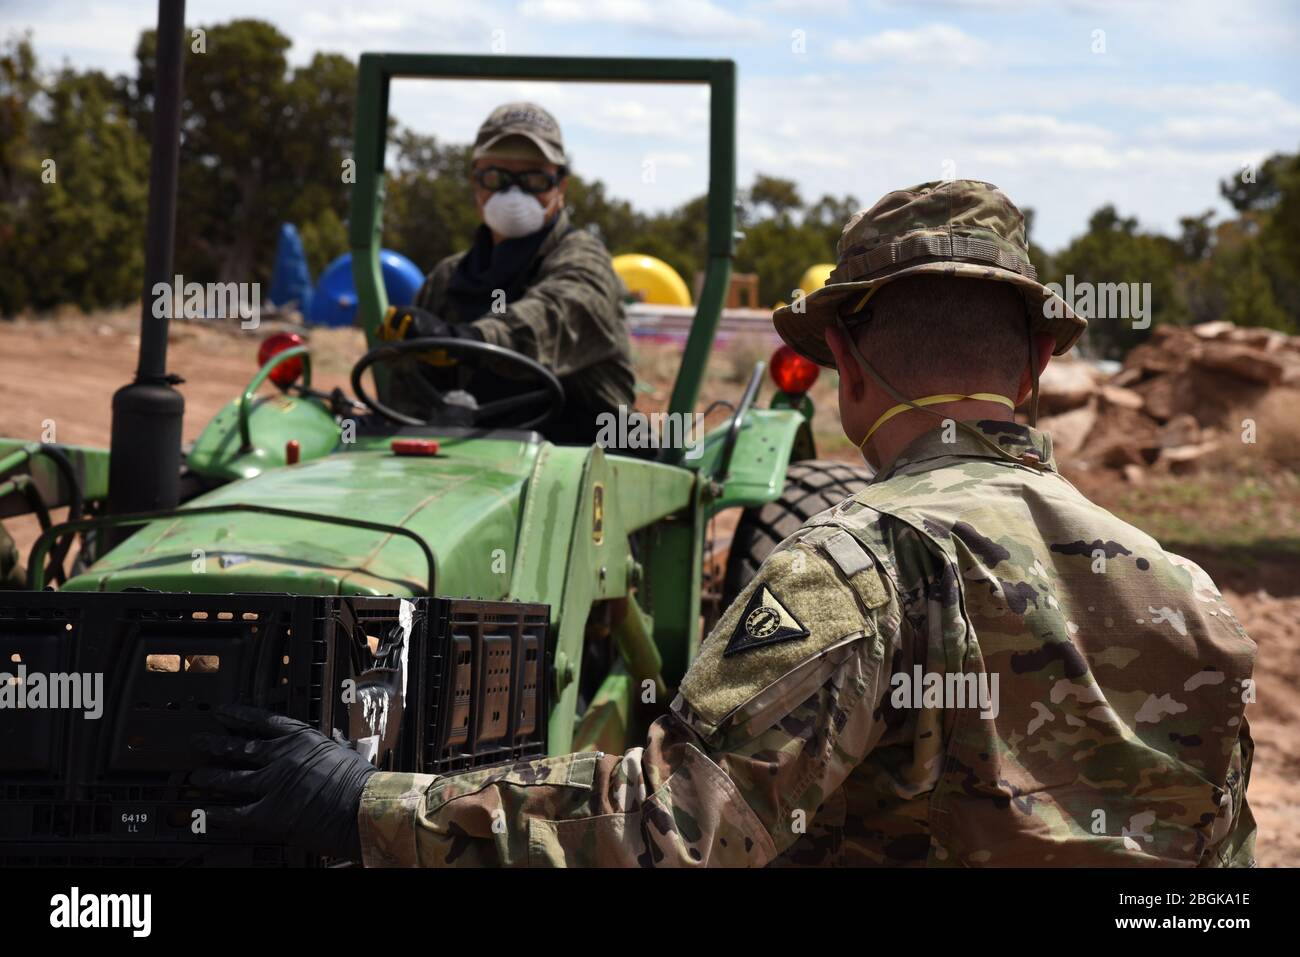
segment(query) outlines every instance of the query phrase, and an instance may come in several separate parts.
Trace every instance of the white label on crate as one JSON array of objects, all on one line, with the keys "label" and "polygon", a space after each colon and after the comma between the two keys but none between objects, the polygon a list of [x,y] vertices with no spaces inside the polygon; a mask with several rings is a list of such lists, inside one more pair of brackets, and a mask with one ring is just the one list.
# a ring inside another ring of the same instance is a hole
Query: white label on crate
[{"label": "white label on crate", "polygon": [[378,735],[370,735],[355,740],[355,748],[358,753],[369,762],[374,763],[377,754],[380,739]]},{"label": "white label on crate", "polygon": [[403,705],[405,708],[407,681],[407,668],[410,640],[413,624],[413,615],[414,607],[412,601],[405,599],[399,599],[399,624],[403,632],[403,639],[401,653],[401,673]]}]

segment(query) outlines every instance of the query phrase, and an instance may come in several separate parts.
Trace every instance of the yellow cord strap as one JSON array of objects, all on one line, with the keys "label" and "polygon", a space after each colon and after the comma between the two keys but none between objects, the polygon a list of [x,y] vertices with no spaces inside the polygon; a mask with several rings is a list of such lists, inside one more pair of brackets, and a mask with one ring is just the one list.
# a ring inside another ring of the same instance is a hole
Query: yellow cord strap
[{"label": "yellow cord strap", "polygon": [[928,396],[897,404],[881,414],[869,430],[860,445],[865,444],[880,427],[898,414],[915,408],[955,401],[966,400],[988,401],[999,403],[1014,411],[1015,403],[1008,397],[991,393],[980,392],[972,394],[944,394]]},{"label": "yellow cord strap", "polygon": [[[891,397],[898,401],[904,409],[914,409],[941,420],[945,419],[940,413],[924,407],[917,402],[906,399],[886,381],[863,356],[854,338],[846,327],[842,316],[837,316],[839,329],[855,362]],[[955,422],[956,426],[964,431],[999,457],[1017,464],[1042,470],[1048,467],[1036,453],[1028,452],[1018,456],[1012,454],[966,422]],[[993,401],[1010,402],[1006,397],[993,396]],[[861,450],[871,433],[858,445]],[[880,425],[879,419],[871,431],[875,431]],[[890,409],[887,415],[896,414],[896,409]],[[941,401],[930,396],[930,402]],[[966,397],[958,395],[958,399]]]},{"label": "yellow cord strap", "polygon": [[849,315],[860,312],[869,300],[882,286],[875,286],[866,290],[865,294],[861,298],[854,307],[850,310]]}]

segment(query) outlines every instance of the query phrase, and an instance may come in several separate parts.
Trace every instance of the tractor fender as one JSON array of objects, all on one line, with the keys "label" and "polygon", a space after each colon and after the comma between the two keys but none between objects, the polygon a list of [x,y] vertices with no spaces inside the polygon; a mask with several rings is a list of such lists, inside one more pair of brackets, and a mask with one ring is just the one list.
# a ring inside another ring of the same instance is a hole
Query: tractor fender
[{"label": "tractor fender", "polygon": [[815,453],[808,419],[802,410],[786,408],[751,408],[746,413],[725,475],[716,475],[731,420],[704,436],[702,453],[692,460],[688,454],[681,463],[710,478],[714,484],[707,496],[707,513],[711,515],[728,508],[758,506],[776,500],[784,489],[787,467],[791,461],[814,457]]}]

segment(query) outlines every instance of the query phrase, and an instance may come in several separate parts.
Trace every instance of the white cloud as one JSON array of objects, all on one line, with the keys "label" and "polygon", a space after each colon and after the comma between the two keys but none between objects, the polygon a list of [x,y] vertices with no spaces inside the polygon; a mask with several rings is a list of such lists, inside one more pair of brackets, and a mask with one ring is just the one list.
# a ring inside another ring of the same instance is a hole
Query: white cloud
[{"label": "white cloud", "polygon": [[156,7],[143,4],[132,10],[125,10],[115,4],[95,3],[71,16],[69,11],[54,4],[33,5],[30,12],[20,20],[15,13],[6,25],[6,34],[11,28],[31,29],[39,57],[48,50],[57,51],[58,57],[67,57],[73,66],[83,68],[88,60],[98,69],[134,72],[135,60],[134,54],[141,32],[154,26],[156,21]]},{"label": "white cloud", "polygon": [[[928,0],[926,5],[933,8],[943,8],[962,11],[977,11],[1000,12],[1020,10],[1035,4],[1041,0]],[[898,7],[913,7],[917,5],[916,0],[883,0],[887,5]],[[1121,2],[1132,2],[1132,0],[1121,0]]]},{"label": "white cloud", "polygon": [[[317,0],[309,9],[278,17],[270,11],[253,15],[272,20],[280,30],[293,38],[295,46],[295,61],[309,59],[312,51],[319,49],[341,52],[355,58],[364,52],[491,52],[492,30],[499,26],[500,18],[490,18],[491,7],[482,3],[453,10],[444,5],[413,0],[389,0],[381,7],[369,8],[340,0]],[[276,0],[267,0],[268,8],[277,5]],[[212,16],[214,22],[227,18]]]},{"label": "white cloud", "polygon": [[707,0],[580,0],[522,0],[517,11],[523,16],[536,20],[568,25],[604,23],[636,28],[651,33],[698,40],[737,40],[750,39],[761,35],[763,28],[760,20],[734,14]]},{"label": "white cloud", "polygon": [[[369,50],[490,53],[494,31],[504,31],[505,53],[640,56],[732,56],[739,64],[738,137],[741,186],[757,171],[795,179],[806,198],[853,193],[865,205],[892,188],[941,177],[949,159],[960,176],[995,181],[1019,203],[1037,208],[1036,239],[1054,249],[1082,231],[1092,210],[1109,201],[1150,228],[1177,229],[1177,218],[1220,204],[1216,182],[1241,166],[1300,143],[1300,87],[1292,63],[1300,20],[1294,0],[1184,0],[1174,4],[1075,0],[1063,7],[1048,0],[935,0],[920,8],[891,0],[831,0],[831,4],[774,0],[391,0],[377,6],[350,0],[204,0],[190,4],[190,21],[211,24],[249,16],[269,20],[294,41],[290,62],[302,63],[318,50],[354,55]],[[391,108],[400,123],[448,142],[466,143],[492,107],[509,99],[536,99],[557,114],[579,173],[604,180],[610,193],[646,209],[672,208],[707,188],[708,95],[702,87],[510,82],[400,82],[394,83]],[[34,27],[38,56],[47,68],[67,57],[77,67],[134,73],[134,45],[157,11],[139,0],[1,0],[7,27]],[[809,54],[791,56],[788,31],[793,24],[809,32]],[[1107,30],[1108,54],[1094,57],[1087,49],[1091,28]],[[645,182],[645,160],[656,163],[654,182]]]},{"label": "white cloud", "polygon": [[1157,112],[1190,110],[1211,111],[1220,113],[1250,115],[1274,112],[1294,112],[1296,107],[1274,90],[1243,83],[1147,84],[1140,86],[1109,87],[1094,91],[1094,96],[1111,103],[1136,109]]},{"label": "white cloud", "polygon": [[[1298,107],[1279,92],[1243,84],[1184,84],[1175,90],[1127,77],[1124,81],[1074,77],[1022,93],[1023,79],[1011,72],[979,71],[963,84],[914,82],[912,75],[887,76],[867,88],[855,81],[851,65],[841,73],[796,78],[757,77],[742,87],[739,118],[742,185],[758,172],[796,179],[805,197],[852,194],[865,206],[893,188],[942,177],[946,160],[952,160],[958,177],[984,179],[1002,186],[1016,202],[1037,209],[1036,239],[1049,248],[1058,248],[1083,231],[1093,210],[1110,201],[1154,230],[1177,231],[1178,218],[1213,206],[1223,211],[1216,182],[1246,161],[1256,162],[1275,150],[1294,150],[1299,128],[1288,126]],[[1024,109],[1007,110],[1007,103],[1019,103]]]},{"label": "white cloud", "polygon": [[819,0],[814,4],[810,4],[808,0],[762,0],[752,6],[755,11],[767,11],[785,14],[797,13],[812,18],[848,15],[853,9],[853,0]]},{"label": "white cloud", "polygon": [[622,96],[616,98],[602,98],[586,110],[580,120],[585,126],[602,132],[616,134],[652,135],[675,138],[683,132],[682,118],[670,104],[653,104],[643,97],[637,98]]},{"label": "white cloud", "polygon": [[1239,60],[1242,55],[1255,56],[1266,50],[1275,51],[1293,50],[1299,38],[1294,0],[1235,0],[1229,4],[1221,0],[1178,0],[1174,3],[1157,0],[1090,0],[1086,3],[1074,0],[1070,12],[1095,20],[1098,26],[1112,26],[1107,37],[1125,37],[1139,49],[1144,43],[1154,42],[1195,51],[1195,55],[1210,60]]},{"label": "white cloud", "polygon": [[1201,115],[1166,118],[1152,132],[1153,138],[1191,144],[1267,138],[1277,139],[1279,135],[1285,137],[1288,130],[1292,136],[1300,135],[1300,112],[1293,109],[1284,115],[1259,115],[1251,117]]},{"label": "white cloud", "polygon": [[837,39],[831,45],[831,57],[844,62],[891,62],[918,65],[941,65],[967,67],[978,65],[986,58],[988,49],[985,43],[955,27],[944,24],[931,24],[913,30],[895,29],[855,39]]},{"label": "white cloud", "polygon": [[1009,139],[1022,143],[1046,140],[1054,142],[1101,142],[1112,140],[1116,134],[1106,128],[1092,124],[1065,121],[1055,116],[1044,114],[1003,113],[989,119],[981,117],[969,124],[971,135],[976,138]]},{"label": "white cloud", "polygon": [[659,167],[674,168],[690,168],[696,165],[697,159],[689,154],[680,152],[654,152],[647,155],[644,160],[652,163]]}]

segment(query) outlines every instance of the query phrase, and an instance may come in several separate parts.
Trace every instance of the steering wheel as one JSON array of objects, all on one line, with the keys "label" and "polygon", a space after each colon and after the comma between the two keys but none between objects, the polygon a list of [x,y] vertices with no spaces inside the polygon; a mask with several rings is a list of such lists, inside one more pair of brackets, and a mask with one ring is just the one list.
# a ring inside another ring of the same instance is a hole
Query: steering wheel
[{"label": "steering wheel", "polygon": [[[537,380],[541,388],[489,402],[469,409],[462,407],[469,415],[474,425],[519,408],[544,401],[543,411],[523,422],[511,423],[514,428],[528,429],[543,423],[564,405],[565,398],[563,386],[553,373],[534,359],[500,346],[475,340],[441,337],[425,337],[383,344],[367,352],[354,366],[351,373],[351,384],[354,394],[370,410],[393,422],[415,426],[429,425],[431,421],[408,415],[389,407],[367,393],[362,384],[363,373],[377,362],[390,362],[408,353],[442,349],[452,354],[460,353],[479,356],[482,360],[501,360],[527,373],[523,381]],[[436,410],[450,407],[445,394],[425,381],[423,384],[433,396]]]}]

